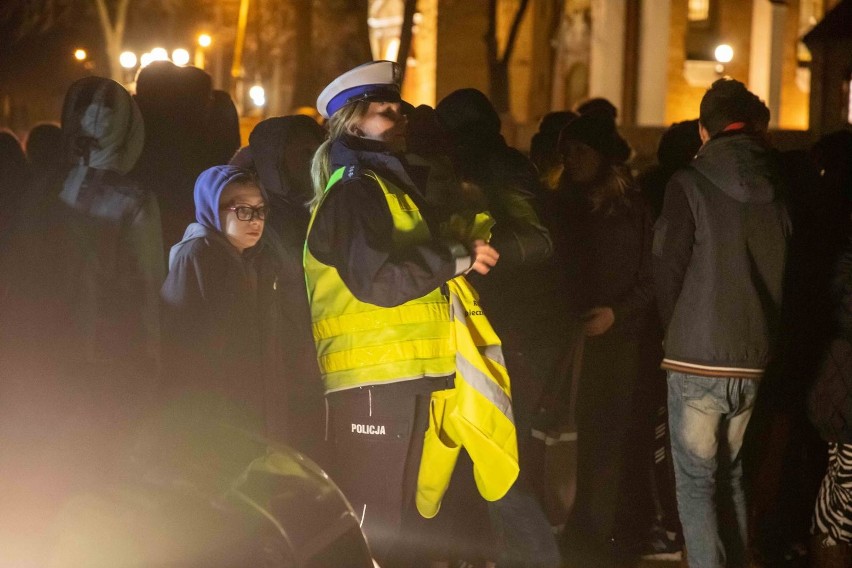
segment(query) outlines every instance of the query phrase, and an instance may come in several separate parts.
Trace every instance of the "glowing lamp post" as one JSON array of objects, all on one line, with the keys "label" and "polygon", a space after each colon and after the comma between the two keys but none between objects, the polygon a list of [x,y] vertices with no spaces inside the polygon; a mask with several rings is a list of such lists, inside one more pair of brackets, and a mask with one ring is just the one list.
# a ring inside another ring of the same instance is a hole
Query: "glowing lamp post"
[{"label": "glowing lamp post", "polygon": [[125,69],[130,70],[136,67],[138,59],[135,53],[131,51],[125,51],[120,54],[119,61],[120,65]]},{"label": "glowing lamp post", "polygon": [[720,44],[715,49],[714,54],[717,64],[715,69],[718,74],[722,74],[724,71],[724,65],[732,61],[734,54],[733,48],[727,44]]},{"label": "glowing lamp post", "polygon": [[265,106],[266,102],[265,96],[265,92],[264,88],[260,85],[255,85],[250,88],[249,92],[249,96],[252,100],[255,106],[259,108]]},{"label": "glowing lamp post", "polygon": [[81,62],[86,60],[88,56],[87,52],[83,49],[76,49],[74,52],[74,56],[76,60]]},{"label": "glowing lamp post", "polygon": [[188,64],[190,59],[190,55],[188,51],[182,48],[177,49],[173,50],[171,59],[175,64],[180,66],[184,66]]},{"label": "glowing lamp post", "polygon": [[210,47],[212,43],[212,39],[210,35],[202,32],[197,39],[197,45],[194,52],[194,65],[199,68],[203,69],[205,66],[205,50]]}]

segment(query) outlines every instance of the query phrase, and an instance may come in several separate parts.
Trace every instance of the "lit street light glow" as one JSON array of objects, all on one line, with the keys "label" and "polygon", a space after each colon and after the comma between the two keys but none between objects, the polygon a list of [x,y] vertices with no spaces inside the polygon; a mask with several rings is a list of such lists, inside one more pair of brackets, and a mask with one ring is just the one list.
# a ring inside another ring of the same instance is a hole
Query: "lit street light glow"
[{"label": "lit street light glow", "polygon": [[252,100],[255,106],[260,107],[264,106],[266,102],[265,97],[265,91],[263,87],[259,85],[255,85],[250,88],[249,92],[249,96]]},{"label": "lit street light glow", "polygon": [[125,51],[120,54],[119,61],[122,67],[126,69],[131,69],[135,67],[137,63],[137,57],[135,53],[131,51]]},{"label": "lit street light glow", "polygon": [[150,53],[152,61],[165,61],[169,59],[167,50],[161,47],[155,47]]},{"label": "lit street light glow", "polygon": [[206,34],[200,34],[198,37],[198,43],[200,46],[205,48],[210,46],[212,42],[212,39],[210,35]]},{"label": "lit street light glow", "polygon": [[715,59],[720,63],[728,63],[732,61],[734,54],[734,50],[730,45],[726,44],[721,44],[716,47],[714,53]]},{"label": "lit street light glow", "polygon": [[150,52],[146,52],[141,55],[140,60],[140,66],[144,68],[145,67],[146,67],[154,60],[152,55]]},{"label": "lit street light glow", "polygon": [[190,53],[185,49],[179,48],[172,51],[172,60],[176,65],[183,66],[188,64],[190,59]]},{"label": "lit street light glow", "polygon": [[83,49],[76,49],[74,53],[74,57],[79,61],[84,61],[87,57],[87,52]]}]

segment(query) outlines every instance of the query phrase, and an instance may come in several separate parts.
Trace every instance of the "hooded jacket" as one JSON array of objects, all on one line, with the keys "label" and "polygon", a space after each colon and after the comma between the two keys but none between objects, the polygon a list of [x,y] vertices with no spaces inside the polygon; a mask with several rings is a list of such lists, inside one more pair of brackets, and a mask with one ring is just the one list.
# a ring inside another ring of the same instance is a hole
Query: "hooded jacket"
[{"label": "hooded jacket", "polygon": [[[305,291],[305,280],[302,257],[309,219],[307,204],[313,193],[310,176],[310,165],[313,154],[324,139],[324,131],[314,120],[306,116],[272,117],[260,122],[253,130],[249,138],[250,152],[262,186],[270,202],[270,214],[267,219],[266,236],[277,235],[280,245],[276,247],[282,267],[277,293],[280,310],[278,335],[281,339],[281,355],[284,362],[280,389],[286,389],[289,423],[281,426],[289,432],[288,441],[317,460],[324,448],[324,397],[311,328],[310,310]],[[296,164],[302,167],[302,171],[288,171]]]},{"label": "hooded jacket", "polygon": [[780,314],[782,289],[791,225],[783,197],[783,184],[771,148],[754,136],[736,131],[721,134],[706,143],[689,166],[675,174],[667,186],[662,213],[655,226],[653,257],[656,294],[662,324],[666,330],[663,368],[705,376],[759,378],[769,360]]},{"label": "hooded jacket", "polygon": [[510,350],[517,349],[520,344],[540,344],[560,336],[562,332],[559,321],[564,319],[555,307],[551,288],[547,285],[548,276],[541,271],[554,250],[551,236],[541,220],[538,201],[540,190],[537,173],[531,162],[516,149],[508,146],[500,133],[501,125],[499,116],[488,98],[477,89],[459,89],[446,97],[436,106],[436,112],[455,142],[455,160],[459,177],[481,189],[484,194],[487,209],[496,222],[490,243],[500,254],[500,262],[487,276],[471,275],[471,282],[480,294],[484,306],[498,334]]},{"label": "hooded jacket", "polygon": [[73,331],[69,334],[76,354],[89,361],[132,361],[148,366],[155,365],[159,357],[159,318],[157,292],[164,278],[164,268],[159,211],[155,195],[141,189],[126,176],[142,152],[144,128],[138,108],[126,90],[112,80],[89,76],[73,84],[66,95],[62,120],[63,144],[70,169],[62,184],[58,206],[63,228],[64,302],[72,309]]},{"label": "hooded jacket", "polygon": [[255,431],[267,432],[265,420],[269,408],[277,402],[266,396],[274,381],[278,365],[276,342],[276,315],[277,261],[263,241],[240,254],[221,231],[219,212],[219,198],[226,185],[248,174],[243,170],[232,166],[218,166],[202,172],[196,183],[194,193],[197,222],[188,226],[182,240],[172,247],[169,260],[169,272],[161,291],[163,322],[163,383],[167,395],[189,392],[223,398],[239,410],[239,416],[225,418]]}]

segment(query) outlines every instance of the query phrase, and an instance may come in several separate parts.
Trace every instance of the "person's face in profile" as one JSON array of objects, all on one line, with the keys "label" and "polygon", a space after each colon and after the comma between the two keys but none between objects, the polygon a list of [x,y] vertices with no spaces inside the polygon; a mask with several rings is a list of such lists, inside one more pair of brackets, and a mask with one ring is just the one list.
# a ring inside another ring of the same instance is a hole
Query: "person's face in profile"
[{"label": "person's face in profile", "polygon": [[405,136],[407,124],[407,119],[402,112],[401,103],[397,102],[370,102],[367,111],[361,120],[356,124],[354,134],[363,138],[385,142],[392,151],[399,151],[405,149]]},{"label": "person's face in profile", "polygon": [[241,253],[245,250],[256,245],[260,239],[264,229],[267,207],[259,187],[252,182],[238,182],[229,184],[225,187],[220,198],[220,220],[222,231],[230,243]]}]

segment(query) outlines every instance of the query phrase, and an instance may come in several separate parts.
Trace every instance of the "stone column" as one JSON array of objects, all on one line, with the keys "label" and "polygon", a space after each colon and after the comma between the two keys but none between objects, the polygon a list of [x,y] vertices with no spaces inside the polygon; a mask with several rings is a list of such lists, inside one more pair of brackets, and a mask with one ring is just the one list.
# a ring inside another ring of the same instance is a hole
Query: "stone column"
[{"label": "stone column", "polygon": [[667,87],[668,86],[669,50],[669,34],[671,15],[671,0],[643,0],[641,4],[639,47],[639,57],[637,83],[637,100],[636,117],[638,126],[656,126],[665,125]]},{"label": "stone column", "polygon": [[751,33],[749,71],[749,89],[764,101],[770,109],[771,115],[770,126],[777,127],[780,116],[781,85],[783,66],[784,37],[788,7],[786,3],[773,2],[769,0],[753,0],[752,28]]},{"label": "stone column", "polygon": [[591,0],[591,41],[589,91],[589,97],[603,97],[611,101],[617,108],[621,109],[622,103],[624,63],[624,51],[626,0]]}]

